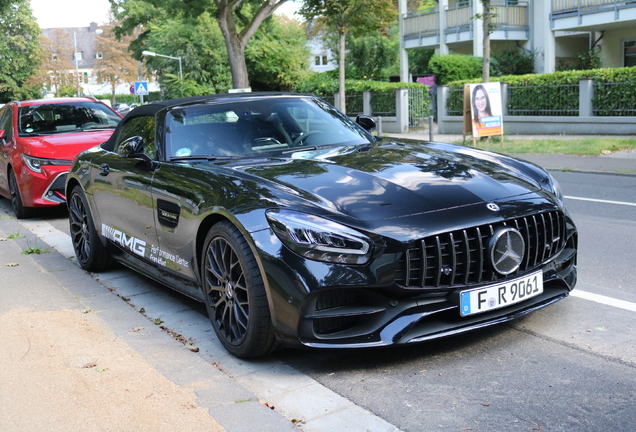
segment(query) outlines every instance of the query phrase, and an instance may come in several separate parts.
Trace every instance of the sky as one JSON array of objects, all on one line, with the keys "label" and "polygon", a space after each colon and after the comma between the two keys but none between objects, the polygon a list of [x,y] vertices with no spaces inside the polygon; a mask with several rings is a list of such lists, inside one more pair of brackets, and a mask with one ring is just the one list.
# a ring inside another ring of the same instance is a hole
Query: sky
[{"label": "sky", "polygon": [[110,5],[108,0],[31,0],[31,7],[35,18],[41,28],[68,27],[88,27],[91,22],[95,22],[99,25],[104,24],[108,21],[108,14]]},{"label": "sky", "polygon": [[[70,27],[88,27],[91,22],[95,22],[99,25],[104,24],[108,21],[108,14],[110,5],[108,0],[31,0],[31,7],[36,20],[41,28]],[[298,6],[296,2],[288,1],[276,11],[288,15],[292,15],[295,10]]]}]

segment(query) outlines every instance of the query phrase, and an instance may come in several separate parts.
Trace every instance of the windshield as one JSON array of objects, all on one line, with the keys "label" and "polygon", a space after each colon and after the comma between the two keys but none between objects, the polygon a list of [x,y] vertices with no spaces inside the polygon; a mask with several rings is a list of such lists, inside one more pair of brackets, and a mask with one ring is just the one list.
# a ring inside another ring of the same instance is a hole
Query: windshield
[{"label": "windshield", "polygon": [[98,102],[79,102],[54,103],[26,106],[19,109],[19,136],[38,135],[45,135],[59,133],[106,129],[114,129],[122,118],[103,104]]},{"label": "windshield", "polygon": [[216,102],[204,105],[176,108],[170,111],[166,123],[166,142],[168,158],[175,160],[180,158],[211,157],[251,157],[276,156],[304,150],[335,146],[340,146],[370,143],[372,139],[369,134],[348,118],[329,105],[318,99],[309,97],[268,97],[249,100]]}]

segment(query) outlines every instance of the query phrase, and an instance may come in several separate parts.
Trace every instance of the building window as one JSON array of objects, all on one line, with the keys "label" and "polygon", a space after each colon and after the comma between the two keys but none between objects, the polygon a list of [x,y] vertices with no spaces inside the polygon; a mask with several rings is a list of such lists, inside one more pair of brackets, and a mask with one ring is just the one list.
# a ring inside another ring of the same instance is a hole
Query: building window
[{"label": "building window", "polygon": [[327,65],[328,63],[328,59],[327,55],[323,55],[319,56],[315,56],[315,64],[316,66]]},{"label": "building window", "polygon": [[57,62],[59,58],[59,57],[58,53],[53,53],[52,56],[52,61]]},{"label": "building window", "polygon": [[98,59],[103,59],[103,55],[102,52],[96,52],[95,54],[95,58]]},{"label": "building window", "polygon": [[81,51],[76,51],[75,54],[75,60],[81,60],[79,61],[83,60],[83,52]]},{"label": "building window", "polygon": [[623,43],[623,67],[629,67],[636,66],[636,39],[631,40],[625,40]]},{"label": "building window", "polygon": [[83,72],[83,82],[86,84],[88,84],[89,80],[89,76],[88,72]]}]

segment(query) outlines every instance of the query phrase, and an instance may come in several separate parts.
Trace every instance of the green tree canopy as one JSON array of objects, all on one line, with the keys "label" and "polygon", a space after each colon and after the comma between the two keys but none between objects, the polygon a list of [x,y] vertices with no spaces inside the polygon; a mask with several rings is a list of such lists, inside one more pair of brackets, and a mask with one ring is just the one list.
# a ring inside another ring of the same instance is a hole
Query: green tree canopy
[{"label": "green tree canopy", "polygon": [[306,45],[307,40],[303,26],[296,20],[281,16],[272,16],[263,24],[247,46],[246,51],[247,68],[251,77],[250,82],[254,90],[272,91],[279,90],[291,90],[296,83],[309,75],[309,59],[311,54]]},{"label": "green tree canopy", "polygon": [[249,86],[249,80],[245,58],[245,48],[265,19],[271,16],[286,0],[127,0],[109,0],[116,18],[122,23],[120,32],[132,34],[138,26],[144,26],[144,33],[149,31],[148,24],[152,22],[158,23],[157,18],[161,16],[173,17],[179,15],[195,18],[205,13],[215,18],[222,34],[232,78],[232,84],[234,88],[244,88]]},{"label": "green tree canopy", "polygon": [[29,0],[14,0],[10,2],[6,0],[0,0],[0,50],[0,102],[5,102],[15,99],[26,99],[41,96],[40,88],[31,78],[34,74],[40,60],[40,44],[39,39],[40,29],[33,16]]},{"label": "green tree canopy", "polygon": [[166,98],[180,97],[182,89],[184,97],[204,94],[225,92],[232,86],[231,75],[220,29],[214,19],[207,13],[203,13],[193,19],[180,14],[151,23],[141,42],[137,42],[139,51],[147,50],[175,57],[182,57],[183,77],[183,88],[179,78],[179,65],[177,61],[160,57],[148,57],[144,59],[148,68],[157,75]]},{"label": "green tree canopy", "polygon": [[317,20],[334,29],[339,37],[338,52],[339,60],[340,104],[339,108],[342,112],[346,112],[345,95],[345,74],[346,54],[345,43],[347,34],[351,33],[355,35],[363,34],[386,29],[395,18],[397,13],[391,0],[304,0],[304,4],[299,13],[310,21]]},{"label": "green tree canopy", "polygon": [[389,38],[377,33],[350,39],[347,43],[347,48],[348,52],[347,59],[347,76],[351,79],[366,79],[382,81],[388,81],[389,74],[399,73],[399,51],[399,41],[396,39]]}]

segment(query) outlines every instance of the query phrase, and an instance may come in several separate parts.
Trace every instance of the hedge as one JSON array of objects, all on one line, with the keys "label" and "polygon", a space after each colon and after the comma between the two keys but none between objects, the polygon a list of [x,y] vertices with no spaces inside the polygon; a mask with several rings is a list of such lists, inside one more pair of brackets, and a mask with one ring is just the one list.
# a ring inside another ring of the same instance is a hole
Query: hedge
[{"label": "hedge", "polygon": [[[577,115],[579,102],[578,93],[578,84],[581,79],[593,79],[597,84],[593,101],[595,113],[600,116],[636,116],[636,66],[628,68],[609,68],[578,71],[569,71],[546,74],[533,74],[517,76],[507,76],[497,77],[495,81],[508,84],[509,91],[507,108],[510,114],[525,115],[538,115],[527,113],[548,112],[552,115]],[[463,92],[458,90],[463,89],[464,84],[476,82],[473,80],[463,80],[449,83],[450,92],[447,107],[449,112],[463,112]]]},{"label": "hedge", "polygon": [[[427,86],[419,83],[398,83],[364,80],[345,80],[347,113],[362,113],[362,95],[364,91],[369,91],[373,94],[371,104],[374,113],[385,116],[395,112],[395,90],[405,88],[412,90],[424,90],[425,97],[422,106],[415,107],[410,104],[410,117],[427,117],[430,113],[430,93]],[[334,94],[339,92],[339,81],[330,77],[324,73],[320,73],[300,82],[294,87],[293,91],[301,93],[314,94],[324,99],[330,103],[334,103]]]}]

